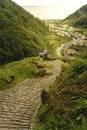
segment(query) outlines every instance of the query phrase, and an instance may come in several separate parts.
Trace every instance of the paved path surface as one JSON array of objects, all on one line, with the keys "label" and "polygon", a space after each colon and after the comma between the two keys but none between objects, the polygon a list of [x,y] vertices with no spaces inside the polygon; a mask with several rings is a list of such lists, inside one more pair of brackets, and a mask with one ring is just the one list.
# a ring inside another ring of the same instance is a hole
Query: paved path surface
[{"label": "paved path surface", "polygon": [[53,65],[54,66],[51,71],[52,73],[53,74],[49,76],[45,76],[40,78],[30,79],[28,79],[19,84],[15,87],[8,90],[6,90],[0,91],[0,130],[32,130],[32,127],[35,121],[35,118],[37,114],[39,106],[40,106],[41,101],[40,97],[41,91],[42,89],[47,87],[48,85],[52,84],[52,83],[60,73],[61,69],[61,65],[62,65],[61,61],[55,60],[57,61],[51,61],[51,62]]},{"label": "paved path surface", "polygon": [[61,46],[57,48],[56,52],[58,56],[62,56],[61,53],[62,49],[64,48],[65,44],[62,44]]}]

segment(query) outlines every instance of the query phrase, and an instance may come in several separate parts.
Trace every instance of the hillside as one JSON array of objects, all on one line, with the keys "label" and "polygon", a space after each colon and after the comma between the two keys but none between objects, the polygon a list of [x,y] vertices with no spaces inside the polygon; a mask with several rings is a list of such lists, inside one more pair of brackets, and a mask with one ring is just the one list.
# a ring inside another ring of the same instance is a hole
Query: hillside
[{"label": "hillside", "polygon": [[59,78],[57,78],[55,82],[49,88],[49,92],[46,92],[42,93],[41,97],[42,99],[42,105],[40,108],[38,115],[39,120],[37,125],[35,126],[34,130],[74,130],[86,130],[87,128],[87,48],[86,46],[82,46],[78,45],[76,46],[72,46],[72,48],[76,50],[78,53],[78,54],[75,59],[76,60],[71,61],[68,63],[64,64],[61,75]]},{"label": "hillside", "polygon": [[24,10],[23,8],[19,6],[15,3],[10,0],[0,0],[0,64],[6,63],[7,62],[21,59],[25,57],[31,56],[35,56],[38,55],[38,52],[43,49],[46,45],[46,39],[45,37],[48,31],[48,29],[45,25],[45,23]]},{"label": "hillside", "polygon": [[71,26],[83,28],[87,28],[87,5],[84,6],[79,9],[74,13],[69,16],[65,19],[63,21],[64,24],[69,24]]}]

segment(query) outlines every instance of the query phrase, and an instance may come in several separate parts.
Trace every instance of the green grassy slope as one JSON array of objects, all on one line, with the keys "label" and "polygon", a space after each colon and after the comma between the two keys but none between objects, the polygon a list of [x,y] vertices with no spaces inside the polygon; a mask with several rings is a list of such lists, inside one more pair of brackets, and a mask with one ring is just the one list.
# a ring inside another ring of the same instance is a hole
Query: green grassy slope
[{"label": "green grassy slope", "polygon": [[52,64],[46,64],[44,61],[42,62],[39,57],[28,57],[30,58],[26,58],[18,61],[14,61],[7,64],[3,65],[0,66],[0,90],[2,90],[10,88],[15,86],[22,81],[29,78],[43,77],[44,75],[48,74],[47,71],[51,69],[52,69],[53,65],[52,67]]},{"label": "green grassy slope", "polygon": [[36,76],[37,70],[35,62],[39,60],[36,58],[37,59],[33,58],[26,58],[24,59],[19,61],[15,61],[2,66],[0,66],[0,90],[7,89],[14,86],[21,81],[25,80],[27,78],[34,78]]},{"label": "green grassy slope", "polygon": [[45,23],[24,10],[24,9],[16,4],[10,0],[0,0],[0,64],[15,60],[18,60],[25,57],[30,56],[36,56],[40,50],[42,50],[46,45],[46,39],[45,37],[48,31],[48,29],[45,25]]},{"label": "green grassy slope", "polygon": [[79,9],[74,13],[69,16],[65,19],[64,18],[63,23],[65,23],[75,27],[86,28],[87,28],[87,21],[86,23],[87,19],[87,5],[84,6]]}]

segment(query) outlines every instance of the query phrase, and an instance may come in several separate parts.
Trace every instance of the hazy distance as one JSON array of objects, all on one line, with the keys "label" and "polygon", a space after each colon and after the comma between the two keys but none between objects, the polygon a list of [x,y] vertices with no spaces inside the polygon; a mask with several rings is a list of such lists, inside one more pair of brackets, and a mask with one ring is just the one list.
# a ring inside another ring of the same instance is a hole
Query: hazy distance
[{"label": "hazy distance", "polygon": [[74,6],[70,7],[72,6],[22,6],[24,9],[28,11],[36,17],[37,17],[41,19],[63,19],[67,17],[69,15],[73,13],[79,8],[81,7],[76,8],[78,7],[76,6],[72,7]]}]

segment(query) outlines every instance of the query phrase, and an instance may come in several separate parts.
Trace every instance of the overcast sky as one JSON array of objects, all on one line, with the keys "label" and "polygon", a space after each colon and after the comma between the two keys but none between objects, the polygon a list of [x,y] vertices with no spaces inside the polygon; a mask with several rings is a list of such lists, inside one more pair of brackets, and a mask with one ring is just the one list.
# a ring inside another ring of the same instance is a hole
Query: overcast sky
[{"label": "overcast sky", "polygon": [[[26,7],[26,10],[33,14],[33,15],[42,19],[48,19],[46,18],[51,19],[63,19],[78,9],[84,5],[87,4],[87,0],[12,0],[16,3],[22,6],[28,6],[30,7]],[[43,6],[45,7],[42,7]]]}]

